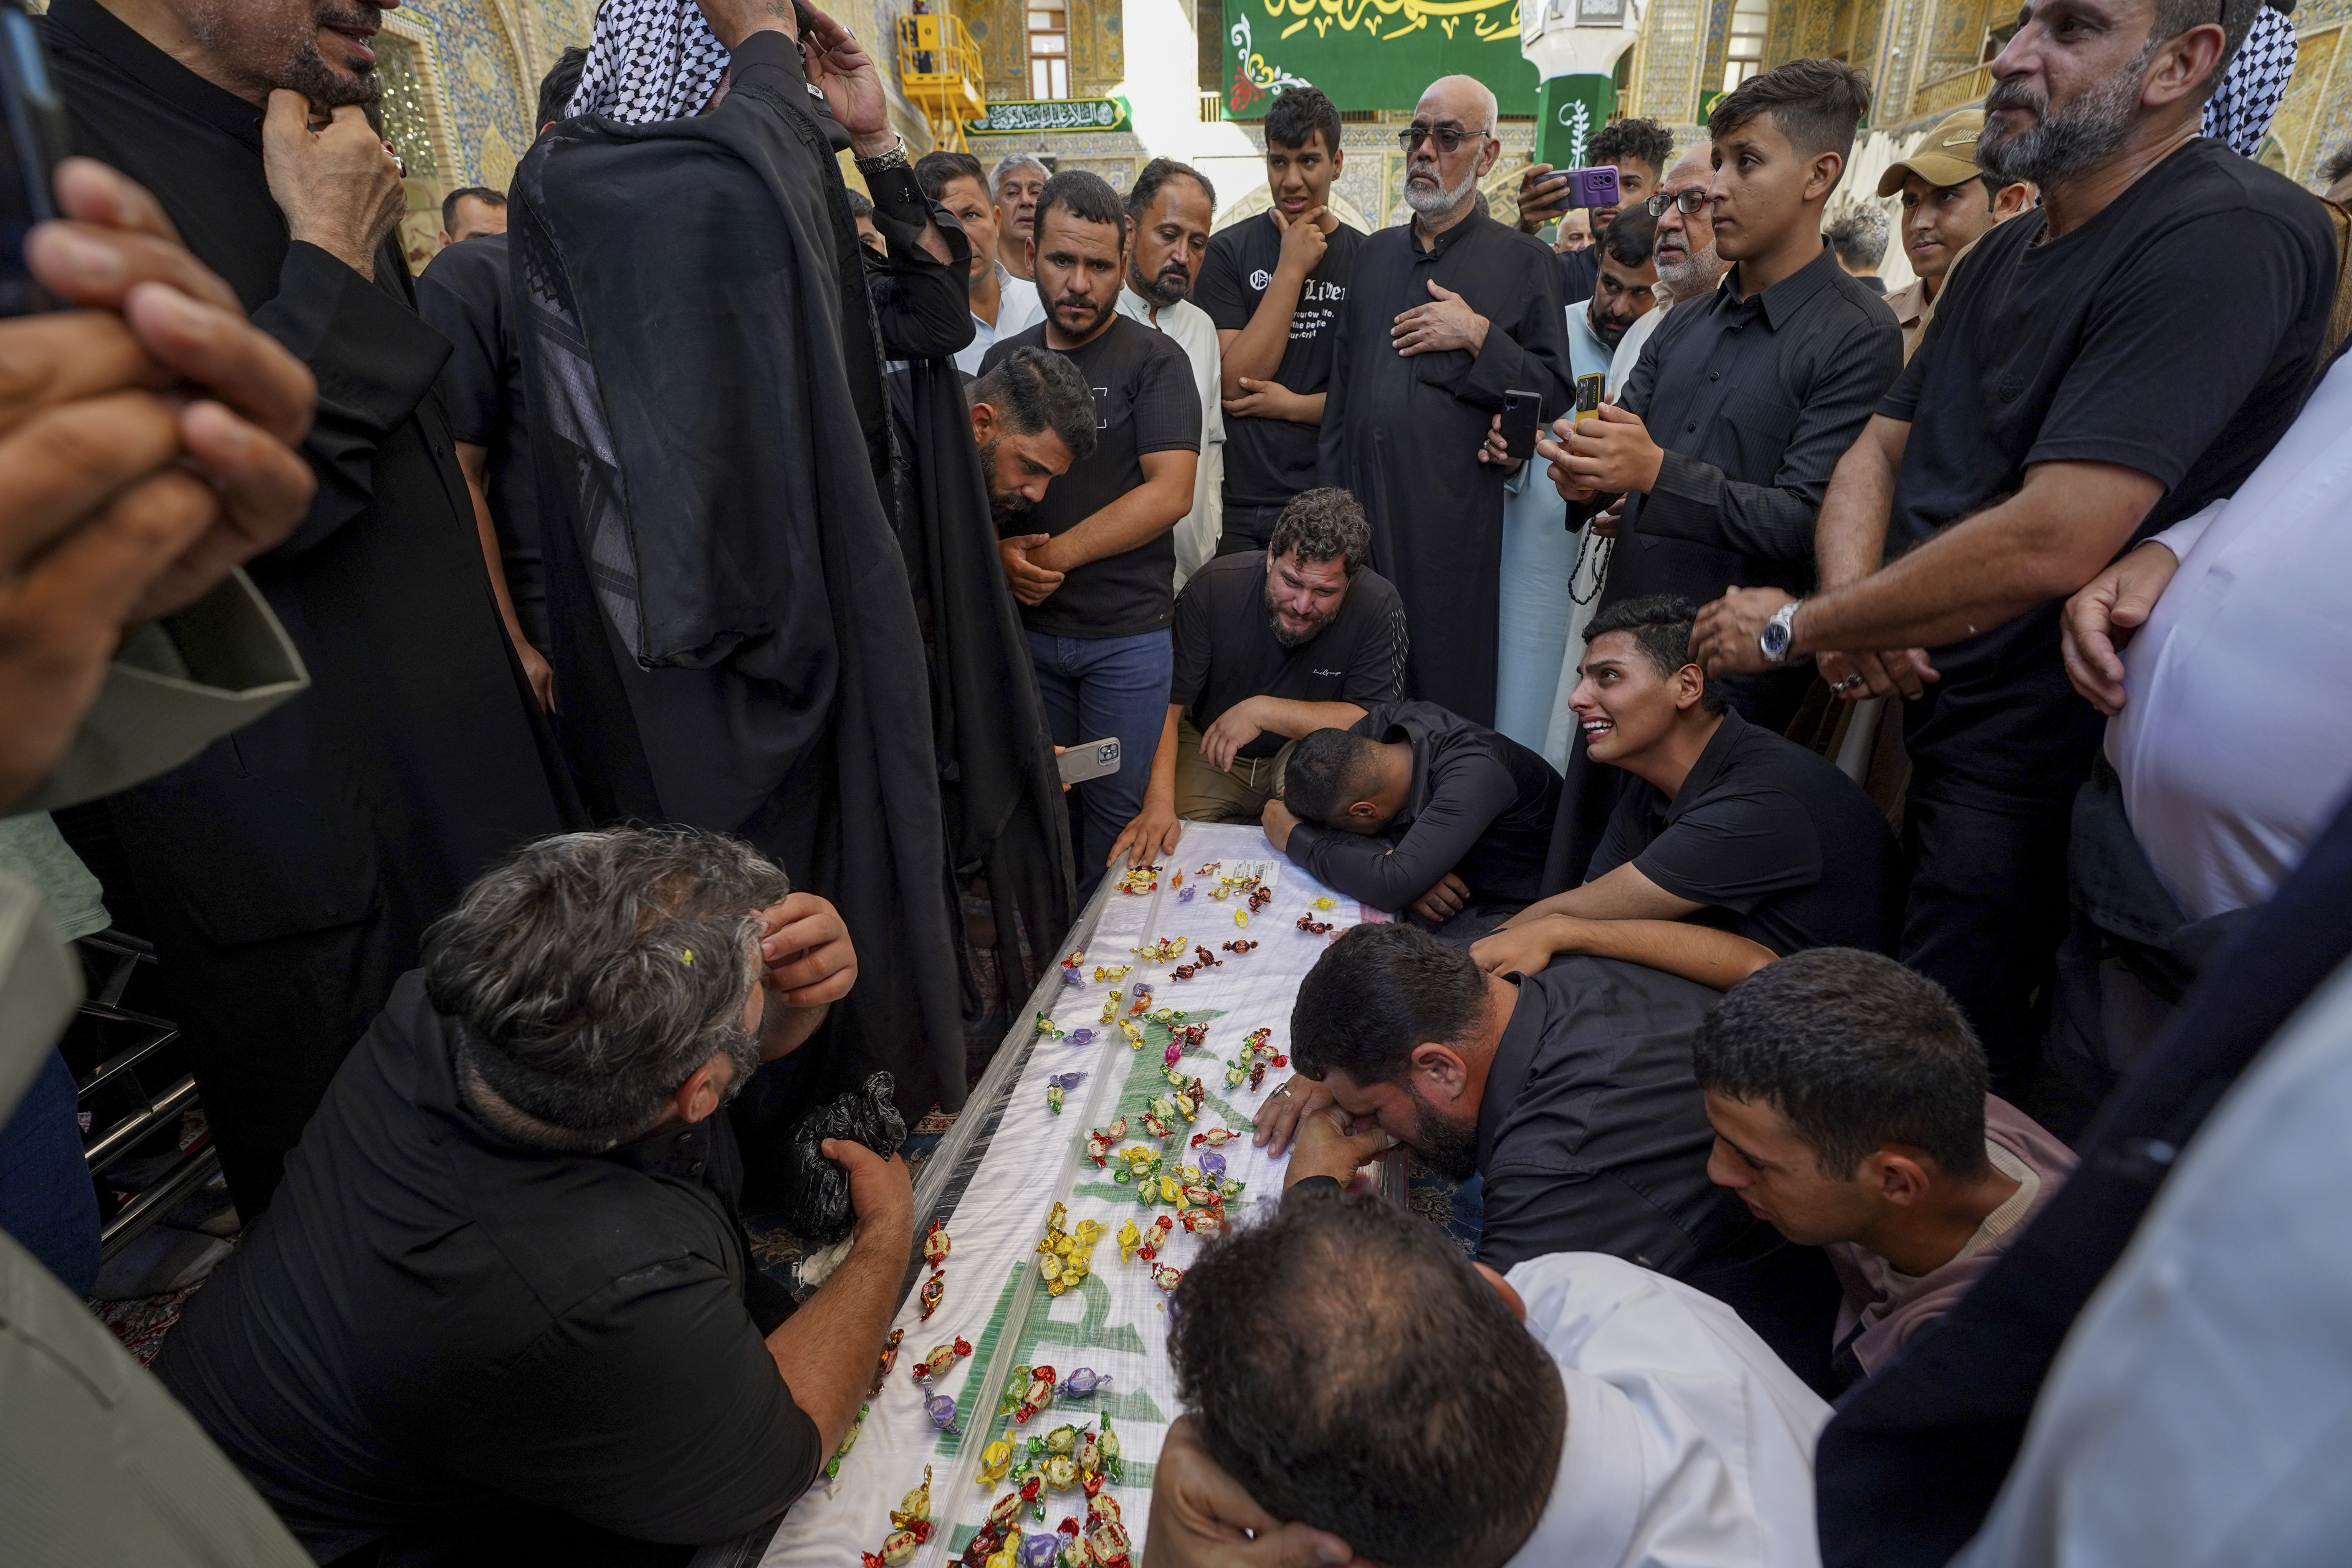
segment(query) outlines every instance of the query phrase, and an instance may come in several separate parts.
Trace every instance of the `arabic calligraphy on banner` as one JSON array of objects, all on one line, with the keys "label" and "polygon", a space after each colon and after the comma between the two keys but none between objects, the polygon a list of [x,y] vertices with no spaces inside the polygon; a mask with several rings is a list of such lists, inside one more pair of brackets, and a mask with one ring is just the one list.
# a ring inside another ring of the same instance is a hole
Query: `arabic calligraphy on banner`
[{"label": "arabic calligraphy on banner", "polygon": [[1052,100],[1022,100],[990,103],[985,116],[963,122],[966,134],[997,134],[1066,132],[1114,132],[1129,128],[1129,107],[1124,99],[1103,98]]},{"label": "arabic calligraphy on banner", "polygon": [[[1504,113],[1525,113],[1531,108],[1537,82],[1534,68],[1520,56],[1518,0],[1240,0],[1225,15],[1242,12],[1227,31],[1224,110],[1228,119],[1259,119],[1275,95],[1294,86],[1319,87],[1342,110],[1410,108],[1431,80],[1448,74],[1470,74],[1496,90]],[[1253,22],[1266,28],[1266,42],[1259,44]]]}]

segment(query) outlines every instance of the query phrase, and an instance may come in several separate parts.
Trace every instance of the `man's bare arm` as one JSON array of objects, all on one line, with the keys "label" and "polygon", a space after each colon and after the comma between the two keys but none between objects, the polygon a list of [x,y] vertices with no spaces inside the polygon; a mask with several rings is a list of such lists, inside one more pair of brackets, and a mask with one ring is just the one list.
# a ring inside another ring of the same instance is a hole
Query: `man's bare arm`
[{"label": "man's bare arm", "polygon": [[2032,467],[2016,497],[1951,526],[1881,571],[1810,599],[1794,619],[1794,654],[1835,649],[1947,646],[1997,626],[2042,604],[2073,595],[2113,560],[2165,489],[2154,477],[2116,464],[2054,461]]},{"label": "man's bare arm", "polygon": [[846,1434],[878,1361],[885,1331],[898,1304],[913,1255],[911,1180],[905,1163],[894,1155],[887,1162],[854,1140],[826,1140],[820,1152],[848,1169],[857,1225],[850,1254],[811,1298],[765,1341],[794,1402],[816,1425],[824,1455],[834,1452]]},{"label": "man's bare arm", "polygon": [[1490,973],[1538,973],[1555,955],[1575,953],[1629,961],[1722,991],[1776,960],[1770,949],[1742,936],[1684,921],[1638,919],[1592,920],[1553,914],[1485,937],[1471,948],[1471,957]]},{"label": "man's bare arm", "polygon": [[1346,701],[1317,702],[1265,697],[1255,700],[1259,705],[1258,719],[1262,729],[1289,739],[1298,739],[1323,728],[1349,729],[1366,716],[1363,707]]},{"label": "man's bare arm", "polygon": [[544,656],[531,645],[520,624],[503,564],[503,559],[487,496],[487,447],[463,441],[452,443],[471,499],[480,547],[502,625],[541,707],[552,710],[552,672]]},{"label": "man's bare arm", "polygon": [[1181,448],[1147,454],[1139,459],[1147,482],[1028,553],[1030,563],[1060,572],[1130,551],[1168,531],[1191,510],[1198,459],[1197,453]]},{"label": "man's bare arm", "polygon": [[1871,574],[1881,567],[1895,487],[1910,431],[1910,424],[1874,415],[1836,467],[1815,525],[1815,553],[1820,580],[1824,588],[1836,588]]},{"label": "man's bare arm", "polygon": [[1549,915],[1567,915],[1588,921],[1652,920],[1671,921],[1706,907],[1661,889],[1630,861],[1581,886],[1532,904],[1507,921],[1502,929],[1508,930],[1527,925]]}]

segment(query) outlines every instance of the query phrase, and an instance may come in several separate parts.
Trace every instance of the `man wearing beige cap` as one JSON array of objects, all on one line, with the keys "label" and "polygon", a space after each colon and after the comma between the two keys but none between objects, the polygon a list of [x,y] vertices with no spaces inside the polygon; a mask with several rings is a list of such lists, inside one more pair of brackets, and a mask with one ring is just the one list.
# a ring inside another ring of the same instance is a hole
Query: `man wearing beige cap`
[{"label": "man wearing beige cap", "polygon": [[1902,193],[1902,241],[1916,280],[1885,297],[1903,329],[1905,360],[1907,364],[1934,315],[1934,302],[1951,267],[1994,225],[2025,209],[2033,200],[2033,186],[2021,182],[2002,185],[1978,166],[1975,148],[1986,117],[1979,108],[1955,112],[1926,132],[1914,154],[1887,167],[1876,188],[1881,198]]}]

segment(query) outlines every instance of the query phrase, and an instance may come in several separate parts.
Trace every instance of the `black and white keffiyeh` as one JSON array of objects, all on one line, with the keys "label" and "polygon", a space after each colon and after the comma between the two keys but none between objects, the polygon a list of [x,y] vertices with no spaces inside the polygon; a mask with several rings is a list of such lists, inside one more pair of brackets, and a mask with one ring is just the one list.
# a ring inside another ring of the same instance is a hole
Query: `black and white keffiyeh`
[{"label": "black and white keffiyeh", "polygon": [[2261,8],[2228,67],[2222,82],[2204,107],[2202,134],[2226,142],[2235,152],[2250,159],[2257,155],[2286,92],[2297,58],[2297,37],[2292,20],[2266,5]]},{"label": "black and white keffiyeh", "polygon": [[598,14],[588,57],[568,111],[571,116],[597,115],[634,124],[678,119],[700,113],[716,90],[731,56],[715,37],[695,0],[607,0]]}]

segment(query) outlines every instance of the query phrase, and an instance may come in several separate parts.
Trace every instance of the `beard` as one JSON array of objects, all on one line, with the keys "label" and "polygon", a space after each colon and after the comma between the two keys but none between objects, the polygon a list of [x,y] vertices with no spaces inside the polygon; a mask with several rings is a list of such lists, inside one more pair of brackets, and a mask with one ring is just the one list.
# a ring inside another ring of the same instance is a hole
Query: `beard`
[{"label": "beard", "polygon": [[1410,1143],[1428,1168],[1448,1180],[1462,1183],[1476,1173],[1477,1127],[1475,1118],[1458,1122],[1448,1119],[1423,1099],[1416,1089],[1409,1085],[1408,1091],[1416,1105],[1415,1122]]},{"label": "beard", "polygon": [[1002,438],[998,437],[979,447],[978,452],[983,474],[989,484],[989,499],[992,522],[1001,529],[1010,519],[1027,509],[1029,502],[1017,491],[1000,493],[994,489],[997,472],[997,456]]},{"label": "beard", "polygon": [[1413,176],[1409,174],[1403,194],[1406,204],[1418,215],[1430,217],[1443,216],[1452,212],[1470,198],[1475,189],[1477,175],[1475,164],[1456,186],[1447,189],[1438,183],[1433,174],[1429,184],[1416,184]]},{"label": "beard", "polygon": [[1588,323],[1594,334],[1604,346],[1614,348],[1621,342],[1633,322],[1607,312],[1596,310],[1588,305]]},{"label": "beard", "polygon": [[380,25],[382,7],[370,4],[320,3],[298,13],[279,5],[276,17],[247,0],[202,0],[182,13],[196,43],[258,81],[301,93],[322,110],[346,104],[373,104],[380,99],[383,88],[371,67],[349,75],[328,64],[320,49],[317,34],[331,24],[374,29]]},{"label": "beard", "polygon": [[[1097,330],[1114,309],[1114,302],[1100,302],[1080,296],[1066,295],[1052,303],[1051,310],[1056,326],[1071,337],[1085,338]],[[1064,311],[1085,311],[1086,315],[1082,321],[1074,325],[1064,318]]]},{"label": "beard", "polygon": [[1699,252],[1685,254],[1678,260],[1670,262],[1662,257],[1656,262],[1657,276],[1673,300],[1679,300],[1709,290],[1719,282],[1724,265],[1711,242],[1706,248]]},{"label": "beard", "polygon": [[1309,627],[1303,632],[1296,633],[1286,630],[1279,607],[1269,586],[1264,596],[1264,605],[1269,626],[1279,644],[1286,648],[1294,648],[1311,641],[1328,627],[1343,607],[1345,601],[1312,616]]},{"label": "beard", "polygon": [[1166,268],[1154,279],[1148,279],[1131,262],[1129,268],[1129,287],[1158,309],[1167,309],[1183,300],[1189,296],[1191,279],[1189,271],[1172,264]]},{"label": "beard", "polygon": [[1979,168],[2003,184],[2022,181],[2042,185],[2099,165],[2119,150],[2130,134],[2139,100],[2143,71],[2152,50],[2147,50],[2117,77],[2053,113],[2044,97],[2036,94],[2020,79],[1997,82],[1985,100],[1985,110],[2022,110],[2033,114],[2032,123],[2024,131],[2007,135],[1990,121],[1979,137],[1977,154]]}]

